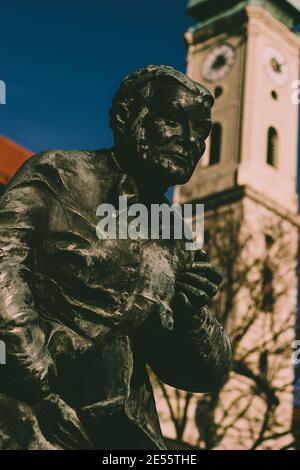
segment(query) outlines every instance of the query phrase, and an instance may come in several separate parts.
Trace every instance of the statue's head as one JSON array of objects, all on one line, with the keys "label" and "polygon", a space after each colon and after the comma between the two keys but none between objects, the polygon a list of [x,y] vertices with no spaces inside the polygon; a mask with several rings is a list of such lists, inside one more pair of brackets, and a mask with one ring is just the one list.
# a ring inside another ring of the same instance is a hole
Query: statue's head
[{"label": "statue's head", "polygon": [[205,141],[211,130],[211,108],[214,101],[212,95],[207,89],[171,67],[149,65],[137,71],[123,80],[114,98],[110,116],[110,124],[113,131],[115,144],[114,148],[119,160],[127,168],[136,169],[136,174],[141,178],[154,178],[155,183],[167,186],[184,183],[189,180],[205,150]]}]

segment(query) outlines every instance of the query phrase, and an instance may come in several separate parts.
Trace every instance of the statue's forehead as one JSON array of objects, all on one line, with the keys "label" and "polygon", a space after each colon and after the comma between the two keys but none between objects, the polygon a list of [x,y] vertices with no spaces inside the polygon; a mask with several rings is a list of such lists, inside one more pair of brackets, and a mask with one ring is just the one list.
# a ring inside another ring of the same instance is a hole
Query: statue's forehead
[{"label": "statue's forehead", "polygon": [[[176,105],[177,104],[185,108],[196,108],[203,107],[203,99],[205,95],[198,94],[191,90],[183,86],[181,86],[176,89],[174,96],[174,101],[172,102]],[[209,96],[208,93],[207,96]]]},{"label": "statue's forehead", "polygon": [[183,84],[179,82],[170,83],[166,84],[162,83],[159,85],[161,85],[158,89],[158,93],[157,98],[162,99],[168,100],[170,103],[175,104],[177,103],[183,106],[187,106],[199,105],[203,104],[203,98],[205,95],[209,96],[209,92],[205,93],[205,90],[203,90],[203,94],[195,92],[195,91],[190,89]]},{"label": "statue's forehead", "polygon": [[191,105],[202,105],[203,103],[203,96],[199,94],[197,94],[190,90],[186,88],[181,88],[177,95],[177,98],[180,103],[185,103]]}]

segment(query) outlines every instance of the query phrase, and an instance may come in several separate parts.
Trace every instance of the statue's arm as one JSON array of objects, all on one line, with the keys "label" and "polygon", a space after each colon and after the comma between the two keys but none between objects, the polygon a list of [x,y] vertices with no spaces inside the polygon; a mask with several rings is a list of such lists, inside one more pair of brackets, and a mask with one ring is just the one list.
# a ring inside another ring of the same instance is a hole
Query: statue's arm
[{"label": "statue's arm", "polygon": [[210,392],[217,389],[223,385],[228,376],[231,357],[231,347],[227,336],[223,328],[207,307],[203,307],[198,328],[188,331],[183,328],[179,328],[172,331],[165,330],[156,323],[152,328],[152,334],[145,334],[147,361],[152,369],[162,381],[174,387],[194,392]]},{"label": "statue's arm", "polygon": [[49,199],[41,189],[32,184],[18,186],[6,192],[0,200],[0,339],[5,342],[7,355],[6,364],[1,372],[4,373],[5,379],[2,383],[1,390],[17,398],[30,402],[34,402],[50,392],[49,385],[49,372],[55,368],[45,343],[45,335],[41,326],[39,314],[36,308],[32,292],[33,274],[33,261],[35,253],[35,247],[38,243],[47,221],[49,206]]},{"label": "statue's arm", "polygon": [[91,448],[91,443],[75,411],[58,395],[52,391],[53,382],[51,378],[55,376],[55,365],[47,348],[45,330],[32,291],[34,280],[34,258],[36,254],[36,248],[43,238],[52,204],[52,198],[47,192],[47,184],[43,189],[43,183],[31,183],[21,184],[6,192],[0,200],[0,340],[5,341],[7,354],[6,363],[0,370],[0,392],[19,400],[24,401],[34,406],[42,432],[49,441],[58,448]]},{"label": "statue's arm", "polygon": [[189,331],[179,328],[171,332],[158,327],[154,327],[152,340],[148,342],[147,352],[149,365],[162,381],[174,387],[195,392],[209,392],[217,389],[222,386],[228,377],[231,355],[231,350],[228,338],[223,328],[207,307],[202,307],[201,324],[197,329]]},{"label": "statue's arm", "polygon": [[223,328],[208,307],[212,298],[217,294],[219,286],[222,280],[222,274],[219,269],[209,262],[208,255],[202,250],[196,250],[192,264],[186,265],[184,270],[179,275],[176,281],[175,290],[172,306],[175,323],[173,331],[169,332],[156,325],[153,329],[153,339],[148,348],[149,362],[161,380],[175,387],[195,392],[208,392],[218,389],[225,383],[229,372],[231,356],[231,347],[227,336]]}]

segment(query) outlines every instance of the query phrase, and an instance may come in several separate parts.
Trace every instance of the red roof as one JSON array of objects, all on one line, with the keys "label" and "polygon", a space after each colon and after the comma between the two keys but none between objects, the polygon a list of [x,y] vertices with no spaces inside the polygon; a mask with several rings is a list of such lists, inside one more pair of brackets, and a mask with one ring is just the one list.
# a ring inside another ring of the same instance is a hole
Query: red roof
[{"label": "red roof", "polygon": [[33,153],[26,149],[20,146],[14,142],[0,135],[0,185],[6,185],[9,181],[14,175],[20,167]]}]

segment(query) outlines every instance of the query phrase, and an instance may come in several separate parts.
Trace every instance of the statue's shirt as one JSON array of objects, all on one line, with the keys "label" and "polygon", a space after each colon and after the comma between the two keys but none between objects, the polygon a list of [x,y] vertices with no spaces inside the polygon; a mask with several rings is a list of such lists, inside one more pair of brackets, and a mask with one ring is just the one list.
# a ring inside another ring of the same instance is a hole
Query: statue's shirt
[{"label": "statue's shirt", "polygon": [[32,289],[37,307],[46,331],[49,350],[56,363],[58,392],[77,409],[81,410],[83,418],[89,427],[93,425],[93,420],[101,420],[110,413],[126,416],[138,425],[159,447],[163,447],[154,401],[146,370],[146,358],[142,358],[142,350],[136,346],[135,337],[140,328],[152,316],[160,320],[164,328],[172,329],[173,321],[171,305],[177,273],[191,257],[190,252],[184,250],[184,241],[166,240],[99,240],[96,233],[96,226],[99,220],[96,215],[97,207],[123,191],[120,182],[125,177],[109,152],[64,152],[50,151],[33,157],[12,182],[9,191],[16,191],[25,185],[37,188],[42,195],[48,214],[44,224],[40,226],[34,251],[32,275]]}]

